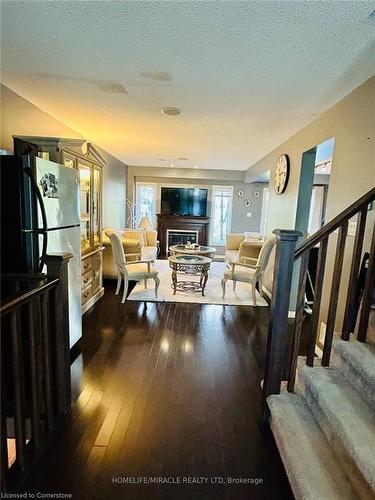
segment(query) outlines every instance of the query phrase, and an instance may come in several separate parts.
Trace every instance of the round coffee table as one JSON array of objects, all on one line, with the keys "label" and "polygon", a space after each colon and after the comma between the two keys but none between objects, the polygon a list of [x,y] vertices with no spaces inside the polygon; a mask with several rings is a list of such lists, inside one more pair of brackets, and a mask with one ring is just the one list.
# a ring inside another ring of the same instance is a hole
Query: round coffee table
[{"label": "round coffee table", "polygon": [[170,247],[169,246],[169,251],[172,256],[175,255],[184,255],[201,256],[205,256],[211,259],[213,259],[214,256],[216,252],[216,248],[208,246],[201,246],[197,249],[196,250],[192,249],[188,249],[183,245],[174,245]]},{"label": "round coffee table", "polygon": [[[192,292],[201,291],[203,297],[208,277],[208,272],[212,259],[204,256],[196,255],[172,255],[169,259],[169,265],[172,270],[172,287],[175,295],[177,289],[186,292]],[[177,274],[178,272],[190,275],[200,274],[200,282],[189,280],[177,280]]]}]

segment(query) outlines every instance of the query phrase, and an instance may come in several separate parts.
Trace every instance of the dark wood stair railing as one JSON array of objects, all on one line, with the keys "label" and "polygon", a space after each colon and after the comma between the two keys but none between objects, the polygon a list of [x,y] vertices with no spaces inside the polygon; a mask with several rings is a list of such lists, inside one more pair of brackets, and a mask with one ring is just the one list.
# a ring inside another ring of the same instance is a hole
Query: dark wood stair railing
[{"label": "dark wood stair railing", "polygon": [[[375,199],[375,188],[373,188],[345,210],[329,222],[296,249],[297,240],[302,234],[298,231],[274,230],[277,240],[271,308],[271,318],[268,332],[266,360],[263,388],[263,397],[264,419],[268,420],[267,396],[280,393],[282,377],[282,361],[286,346],[292,277],[295,262],[300,261],[292,346],[287,384],[288,391],[293,393],[295,381],[304,312],[306,279],[310,250],[319,244],[318,259],[315,280],[315,290],[311,321],[311,333],[306,360],[307,366],[313,366],[314,362],[323,288],[325,283],[325,270],[329,238],[332,233],[338,230],[338,234],[333,269],[333,275],[329,297],[326,331],[323,347],[322,366],[329,366],[339,297],[341,289],[341,279],[349,221],[353,217],[357,215],[357,224],[354,242],[341,338],[348,341],[353,330],[354,301],[366,227],[368,207]],[[373,226],[371,243],[366,280],[363,292],[357,339],[365,343],[375,282],[375,228]]]},{"label": "dark wood stair railing", "polygon": [[[40,274],[10,275],[1,275],[2,295],[2,303],[0,307],[1,325],[0,360],[1,409],[0,416],[0,457],[1,491],[14,491],[20,484],[57,424],[70,407],[70,366],[69,359],[68,322],[56,322],[56,318],[61,320],[61,311],[67,304],[67,283],[60,278],[67,275],[67,263],[72,255],[66,254],[47,258],[47,266],[54,271],[52,276]],[[15,454],[11,463],[8,454],[8,442],[15,443]],[[58,259],[59,265],[55,265]]]}]

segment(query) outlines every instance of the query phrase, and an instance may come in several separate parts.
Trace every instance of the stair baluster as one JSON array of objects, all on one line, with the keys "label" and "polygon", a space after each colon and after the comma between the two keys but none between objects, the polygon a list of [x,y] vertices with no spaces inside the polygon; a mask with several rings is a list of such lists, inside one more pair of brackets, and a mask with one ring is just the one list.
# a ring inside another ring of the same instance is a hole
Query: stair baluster
[{"label": "stair baluster", "polygon": [[305,252],[301,258],[298,288],[298,293],[294,326],[293,342],[290,366],[289,372],[288,385],[287,387],[289,392],[294,392],[294,387],[298,358],[298,354],[304,316],[305,291],[306,287],[307,270],[310,251]]},{"label": "stair baluster", "polygon": [[367,328],[368,328],[370,310],[373,296],[373,292],[375,284],[375,224],[373,229],[371,247],[369,259],[365,285],[362,302],[362,307],[359,324],[358,333],[357,339],[362,342],[366,341]]},{"label": "stair baluster", "polygon": [[325,237],[320,243],[316,273],[315,282],[315,288],[313,308],[311,324],[311,334],[307,356],[306,364],[311,367],[314,366],[315,349],[317,337],[321,302],[324,278],[325,267],[328,244],[328,237]]},{"label": "stair baluster", "polygon": [[346,240],[348,228],[348,220],[340,227],[336,249],[336,253],[333,271],[331,289],[328,312],[326,331],[323,350],[322,361],[322,366],[328,366],[329,364],[333,338],[336,316],[341,279],[344,256]]},{"label": "stair baluster", "polygon": [[349,286],[346,304],[341,339],[345,340],[349,340],[350,333],[353,333],[355,325],[353,325],[354,304],[356,291],[356,286],[358,277],[363,244],[367,215],[367,205],[358,214],[357,225],[350,272],[349,281]]}]

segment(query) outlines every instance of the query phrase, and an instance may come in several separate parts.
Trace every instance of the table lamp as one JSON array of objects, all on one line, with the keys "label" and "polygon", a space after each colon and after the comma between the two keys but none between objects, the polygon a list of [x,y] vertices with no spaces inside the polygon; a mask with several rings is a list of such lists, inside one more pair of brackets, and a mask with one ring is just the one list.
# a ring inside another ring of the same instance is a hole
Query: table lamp
[{"label": "table lamp", "polygon": [[140,228],[144,229],[148,229],[152,228],[152,225],[150,221],[148,216],[143,216],[145,217],[142,217],[140,222],[138,226]]}]

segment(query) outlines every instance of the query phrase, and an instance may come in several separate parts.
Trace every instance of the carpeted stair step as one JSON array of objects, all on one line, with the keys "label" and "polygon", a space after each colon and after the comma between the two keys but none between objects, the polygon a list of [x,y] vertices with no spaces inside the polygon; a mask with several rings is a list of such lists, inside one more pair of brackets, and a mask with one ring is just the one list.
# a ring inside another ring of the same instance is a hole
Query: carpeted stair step
[{"label": "carpeted stair step", "polygon": [[358,499],[349,480],[306,403],[300,395],[287,393],[272,395],[267,399],[271,414],[271,427],[292,489],[296,500],[315,500],[319,499],[332,500]]},{"label": "carpeted stair step", "polygon": [[357,390],[363,399],[375,410],[375,345],[371,345],[354,340],[350,341],[335,340],[333,344],[333,348],[332,365],[336,367],[343,373],[345,377]]},{"label": "carpeted stair step", "polygon": [[365,401],[337,368],[316,367],[312,368],[305,366],[299,370],[299,389],[305,399],[336,455],[339,459],[359,496],[363,499],[375,499],[375,415],[372,409]]}]

